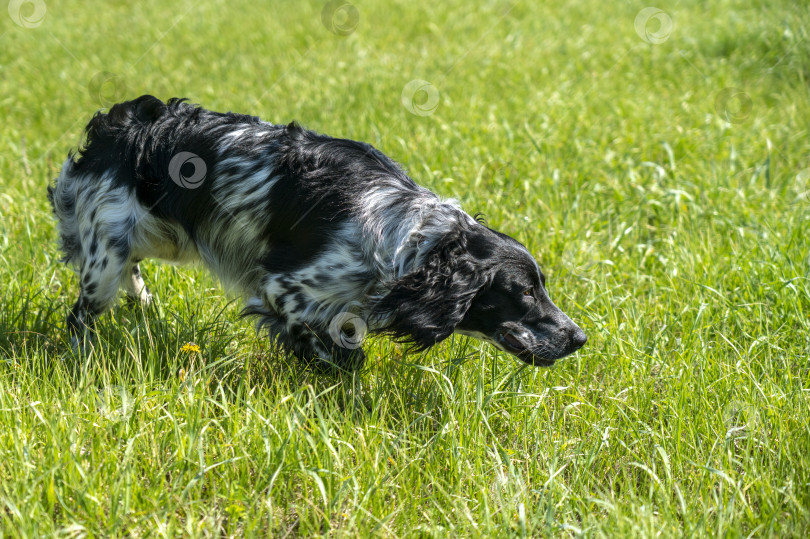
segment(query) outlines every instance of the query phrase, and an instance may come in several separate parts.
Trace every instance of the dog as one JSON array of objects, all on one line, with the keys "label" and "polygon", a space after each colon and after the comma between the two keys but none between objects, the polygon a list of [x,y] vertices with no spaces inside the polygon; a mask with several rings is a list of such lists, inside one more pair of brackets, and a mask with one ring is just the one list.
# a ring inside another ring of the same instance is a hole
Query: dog
[{"label": "dog", "polygon": [[64,260],[76,269],[81,291],[66,320],[72,344],[79,350],[92,338],[95,318],[112,304],[120,287],[144,305],[152,299],[138,265],[146,257],[179,263],[199,261],[246,301],[242,314],[257,317],[257,327],[305,362],[351,370],[361,367],[366,358],[360,346],[366,333],[384,333],[423,351],[456,332],[481,339],[531,365],[547,366],[579,349],[586,341],[585,333],[549,299],[540,267],[523,245],[465,213],[455,201],[445,201],[413,181],[400,166],[369,144],[317,134],[294,123],[276,126],[249,115],[212,112],[176,97],[166,103],[148,94],[95,114],[86,128],[86,142],[76,153],[71,151],[48,195],[57,220]]}]

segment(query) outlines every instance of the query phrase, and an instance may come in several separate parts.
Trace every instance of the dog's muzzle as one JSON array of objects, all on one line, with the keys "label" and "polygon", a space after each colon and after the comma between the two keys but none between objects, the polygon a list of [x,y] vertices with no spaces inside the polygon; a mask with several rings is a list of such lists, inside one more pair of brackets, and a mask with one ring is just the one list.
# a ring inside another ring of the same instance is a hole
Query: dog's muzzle
[{"label": "dog's muzzle", "polygon": [[571,324],[560,327],[542,328],[538,330],[515,324],[497,331],[493,340],[501,349],[517,357],[526,363],[536,366],[550,366],[560,359],[573,353],[582,347],[587,341],[587,337],[583,330],[571,321]]}]

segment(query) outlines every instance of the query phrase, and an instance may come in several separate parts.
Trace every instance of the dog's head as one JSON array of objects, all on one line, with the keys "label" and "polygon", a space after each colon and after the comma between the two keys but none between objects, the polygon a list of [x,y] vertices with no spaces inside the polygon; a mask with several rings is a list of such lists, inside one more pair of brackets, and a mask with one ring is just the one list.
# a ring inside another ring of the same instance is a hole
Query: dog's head
[{"label": "dog's head", "polygon": [[461,227],[446,236],[435,245],[416,269],[393,284],[389,293],[378,303],[377,308],[388,320],[387,332],[412,341],[420,348],[426,348],[457,332],[488,341],[525,362],[537,366],[547,366],[579,349],[588,340],[583,331],[550,300],[545,288],[545,279],[536,262],[523,245],[508,236],[479,225]]},{"label": "dog's head", "polygon": [[476,240],[491,249],[495,261],[490,282],[479,291],[455,330],[489,341],[499,348],[516,356],[524,362],[537,366],[551,366],[556,360],[575,352],[588,340],[583,330],[555,305],[548,296],[545,285],[545,279],[536,262],[523,245],[508,236],[492,231],[498,240],[480,236]]}]

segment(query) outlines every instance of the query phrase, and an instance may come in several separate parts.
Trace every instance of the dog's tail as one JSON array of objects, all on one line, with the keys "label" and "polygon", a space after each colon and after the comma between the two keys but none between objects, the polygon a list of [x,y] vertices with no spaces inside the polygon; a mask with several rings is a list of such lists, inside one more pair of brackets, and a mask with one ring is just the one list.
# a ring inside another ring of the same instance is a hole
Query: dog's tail
[{"label": "dog's tail", "polygon": [[86,126],[86,143],[78,150],[77,170],[81,172],[88,170],[103,171],[115,168],[121,182],[136,186],[144,177],[152,181],[165,175],[168,168],[168,162],[162,162],[178,151],[176,147],[183,138],[188,138],[189,128],[198,128],[201,109],[182,98],[172,98],[165,103],[152,95],[144,95],[135,99],[114,105],[107,113],[97,112]]},{"label": "dog's tail", "polygon": [[85,128],[86,140],[84,147],[79,150],[79,157],[83,158],[94,152],[94,148],[105,143],[135,143],[131,139],[137,136],[150,126],[159,120],[170,108],[166,103],[151,95],[144,95],[133,100],[113,105],[107,114],[98,110]]}]

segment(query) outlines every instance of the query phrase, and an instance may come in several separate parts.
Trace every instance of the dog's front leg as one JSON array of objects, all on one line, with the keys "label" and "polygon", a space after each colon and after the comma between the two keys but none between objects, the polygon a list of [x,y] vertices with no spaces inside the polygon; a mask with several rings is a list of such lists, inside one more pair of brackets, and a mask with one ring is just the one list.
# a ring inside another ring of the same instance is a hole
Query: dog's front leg
[{"label": "dog's front leg", "polygon": [[366,330],[361,319],[344,311],[332,314],[337,309],[330,309],[323,302],[316,299],[295,278],[288,276],[273,276],[265,279],[259,293],[248,301],[244,314],[259,316],[257,326],[268,330],[271,337],[277,337],[280,344],[311,366],[322,369],[358,370],[363,364],[366,358],[361,346]]}]

